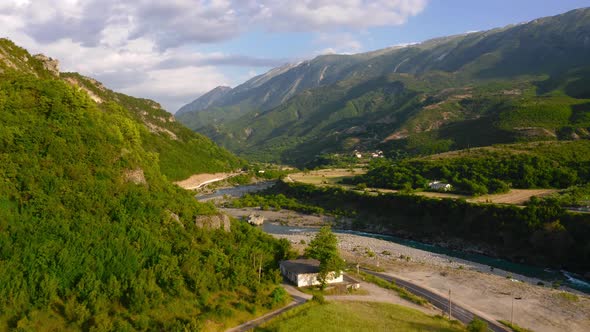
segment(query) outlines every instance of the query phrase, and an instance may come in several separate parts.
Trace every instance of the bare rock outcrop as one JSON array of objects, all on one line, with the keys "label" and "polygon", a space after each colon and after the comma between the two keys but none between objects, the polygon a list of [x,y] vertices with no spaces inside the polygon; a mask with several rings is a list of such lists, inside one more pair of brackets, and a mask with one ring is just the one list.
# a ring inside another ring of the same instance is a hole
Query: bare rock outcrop
[{"label": "bare rock outcrop", "polygon": [[221,229],[227,232],[231,232],[231,223],[230,219],[227,215],[223,214],[219,214],[215,215],[203,215],[195,217],[195,225],[200,228],[213,230],[217,229]]},{"label": "bare rock outcrop", "polygon": [[181,220],[180,219],[179,215],[169,210],[166,210],[169,215],[171,221],[173,221],[179,225],[180,227],[185,228],[185,227]]},{"label": "bare rock outcrop", "polygon": [[262,226],[265,220],[264,216],[252,214],[250,214],[247,219],[248,223],[255,226]]},{"label": "bare rock outcrop", "polygon": [[155,134],[163,133],[167,135],[173,140],[178,140],[178,138],[176,134],[171,131],[167,129],[154,124],[145,120],[144,119],[144,124],[145,124],[149,131]]},{"label": "bare rock outcrop", "polygon": [[[95,102],[99,104],[103,103],[103,100],[91,90],[86,87],[82,84],[76,79],[72,77],[68,77],[64,79],[64,80],[71,85],[76,87],[86,92],[91,99]],[[104,86],[96,81],[93,81],[97,83],[97,85],[96,86],[100,89],[104,89]]]},{"label": "bare rock outcrop", "polygon": [[55,76],[59,76],[60,73],[59,68],[59,61],[50,57],[48,57],[42,54],[37,54],[33,57],[39,60],[43,63],[44,68]]},{"label": "bare rock outcrop", "polygon": [[126,170],[124,174],[124,178],[126,182],[131,182],[137,184],[146,184],[147,182],[145,178],[144,171],[140,168],[133,170]]}]

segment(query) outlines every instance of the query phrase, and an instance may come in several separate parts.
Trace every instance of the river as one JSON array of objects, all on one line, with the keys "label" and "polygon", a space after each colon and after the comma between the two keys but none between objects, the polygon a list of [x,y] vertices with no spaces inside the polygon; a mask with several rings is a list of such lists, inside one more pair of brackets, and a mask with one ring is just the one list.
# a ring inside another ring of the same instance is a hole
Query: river
[{"label": "river", "polygon": [[[375,238],[387,241],[433,253],[440,254],[481,264],[496,268],[513,273],[544,280],[549,286],[553,281],[558,281],[563,285],[590,295],[590,283],[581,279],[581,277],[569,272],[561,270],[546,269],[539,267],[511,262],[503,259],[495,258],[479,254],[462,252],[416,241],[410,240],[388,235],[377,234],[348,230],[333,229],[333,232],[338,233]],[[291,234],[301,232],[315,232],[320,228],[304,227],[296,227],[286,226],[275,223],[265,223],[261,228],[266,232],[270,234]]]},{"label": "river", "polygon": [[[567,271],[551,269],[511,262],[503,259],[491,257],[479,254],[462,252],[416,241],[410,240],[388,235],[377,234],[348,230],[341,230],[335,229],[334,232],[380,239],[406,246],[438,254],[441,254],[489,266],[513,273],[544,280],[548,284],[557,281],[563,285],[585,293],[590,294],[590,282],[583,280],[581,277]],[[221,189],[211,194],[196,196],[199,201],[205,201],[222,198],[225,196],[240,197],[247,193],[255,192],[269,188],[275,183],[272,181]],[[266,232],[270,234],[291,234],[297,232],[315,232],[319,228],[297,227],[285,226],[274,223],[265,223],[261,228]]]}]

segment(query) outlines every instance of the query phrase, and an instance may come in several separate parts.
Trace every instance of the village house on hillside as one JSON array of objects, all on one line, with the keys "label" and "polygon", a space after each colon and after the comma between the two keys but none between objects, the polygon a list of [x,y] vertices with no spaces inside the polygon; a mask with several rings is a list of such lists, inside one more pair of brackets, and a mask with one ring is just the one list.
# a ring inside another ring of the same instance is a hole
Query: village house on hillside
[{"label": "village house on hillside", "polygon": [[438,181],[434,181],[429,183],[429,189],[438,191],[442,191],[445,192],[450,191],[453,189],[452,185]]},{"label": "village house on hillside", "polygon": [[[317,278],[319,271],[319,261],[314,259],[297,259],[295,260],[282,261],[280,264],[281,273],[298,287],[303,287],[317,285],[321,285]],[[344,282],[344,281],[342,272],[338,277],[334,277],[335,272],[331,272],[327,281],[328,284]]]},{"label": "village house on hillside", "polygon": [[379,150],[376,150],[378,151],[372,153],[371,157],[374,158],[383,158],[384,156],[383,151]]}]

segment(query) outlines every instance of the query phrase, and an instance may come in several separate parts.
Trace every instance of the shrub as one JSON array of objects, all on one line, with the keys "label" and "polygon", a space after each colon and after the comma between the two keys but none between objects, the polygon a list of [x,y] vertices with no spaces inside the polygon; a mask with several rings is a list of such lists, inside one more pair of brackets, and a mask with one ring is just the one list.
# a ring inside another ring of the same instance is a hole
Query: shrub
[{"label": "shrub", "polygon": [[280,287],[276,287],[272,292],[270,296],[271,298],[271,304],[273,307],[281,304],[284,303],[288,296],[288,295],[284,288]]},{"label": "shrub", "polygon": [[320,304],[325,304],[326,302],[323,294],[321,293],[315,293],[312,298],[312,302],[313,301]]},{"label": "shrub", "polygon": [[470,332],[487,332],[488,330],[488,324],[484,321],[476,317],[467,325],[467,330]]}]

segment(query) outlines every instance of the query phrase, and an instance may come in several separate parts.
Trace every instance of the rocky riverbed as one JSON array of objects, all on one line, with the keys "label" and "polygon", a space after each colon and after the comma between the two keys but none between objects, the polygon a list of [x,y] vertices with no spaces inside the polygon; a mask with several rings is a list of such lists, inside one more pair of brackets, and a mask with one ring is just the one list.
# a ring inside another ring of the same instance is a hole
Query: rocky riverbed
[{"label": "rocky riverbed", "polygon": [[[337,234],[341,254],[347,261],[381,268],[388,273],[426,287],[444,295],[452,289],[454,301],[497,320],[509,321],[512,315],[512,298],[521,298],[515,301],[516,311],[514,320],[517,324],[535,331],[587,331],[590,326],[590,298],[582,294],[573,293],[565,289],[554,289],[548,286],[538,286],[539,279],[531,278],[498,269],[492,270],[489,266],[429,252],[378,239],[349,234]],[[301,232],[296,234],[272,234],[278,238],[287,238],[301,253],[314,235],[312,232]]]},{"label": "rocky riverbed", "polygon": [[[392,242],[369,237],[350,234],[337,234],[341,254],[349,262],[358,263],[378,267],[393,275],[413,282],[443,294],[451,290],[455,301],[498,320],[510,321],[513,314],[514,322],[521,326],[537,331],[588,331],[590,326],[590,297],[563,288],[555,289],[545,282],[543,286],[537,285],[541,280],[512,273],[481,264],[406,246]],[[306,226],[319,226],[332,223],[334,219],[324,216],[311,216],[291,211],[265,211],[257,209],[225,209],[224,212],[239,217],[253,212],[265,216],[267,221],[274,221],[297,227],[299,231],[286,234],[272,234],[278,238],[284,238],[291,242],[294,248],[302,252],[313,236],[315,232],[305,230]],[[513,298],[521,298],[514,301],[514,313],[511,311]]]}]

